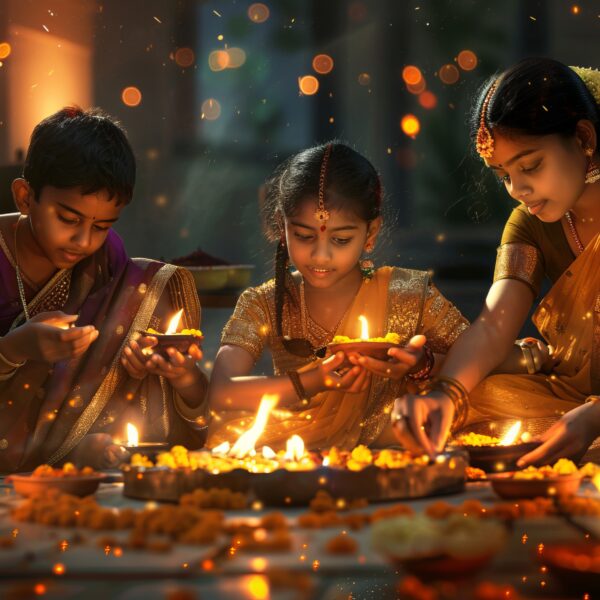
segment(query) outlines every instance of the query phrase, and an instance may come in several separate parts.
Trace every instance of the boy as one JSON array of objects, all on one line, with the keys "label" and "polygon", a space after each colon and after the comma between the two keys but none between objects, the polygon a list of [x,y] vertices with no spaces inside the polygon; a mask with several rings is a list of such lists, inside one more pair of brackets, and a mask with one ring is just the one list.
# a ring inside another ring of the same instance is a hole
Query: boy
[{"label": "boy", "polygon": [[206,378],[196,365],[202,354],[194,345],[185,356],[170,349],[168,360],[148,359],[149,338],[135,342],[140,330],[165,328],[171,315],[183,308],[182,327],[198,328],[200,310],[193,279],[187,271],[155,261],[127,258],[122,241],[111,228],[132,196],[136,171],[134,155],[122,128],[101,111],[66,107],[42,121],[33,131],[22,177],[13,181],[12,194],[19,213],[0,215],[0,337],[0,473],[31,469],[41,462],[53,463],[67,459],[101,468],[118,459],[118,448],[112,444],[112,436],[122,439],[127,420],[139,426],[143,440],[165,440],[197,447],[202,442],[193,418],[198,413],[206,392]]}]

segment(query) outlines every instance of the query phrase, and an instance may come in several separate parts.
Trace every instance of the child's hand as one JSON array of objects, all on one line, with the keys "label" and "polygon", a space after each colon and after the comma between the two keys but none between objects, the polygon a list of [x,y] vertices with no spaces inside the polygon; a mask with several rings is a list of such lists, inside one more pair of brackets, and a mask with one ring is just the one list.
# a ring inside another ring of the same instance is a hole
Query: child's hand
[{"label": "child's hand", "polygon": [[60,311],[40,313],[2,338],[2,353],[15,362],[33,360],[53,364],[62,360],[76,358],[82,355],[97,338],[100,332],[92,325],[77,327],[73,325],[79,315],[68,315]]},{"label": "child's hand", "polygon": [[309,380],[305,386],[306,389],[311,391],[311,395],[324,391],[335,390],[341,390],[351,393],[358,393],[366,390],[370,383],[371,377],[370,373],[362,367],[357,365],[350,368],[340,369],[346,360],[346,355],[340,351],[334,355],[318,362],[313,370],[306,373]]},{"label": "child's hand", "polygon": [[136,379],[143,379],[149,373],[146,364],[153,353],[152,348],[156,343],[156,338],[149,336],[144,336],[135,341],[130,341],[129,345],[124,350],[121,359],[122,366],[126,369],[130,376]]},{"label": "child's hand", "polygon": [[423,357],[423,346],[426,342],[426,337],[422,335],[416,335],[410,339],[407,345],[402,348],[391,348],[388,350],[389,360],[381,360],[351,352],[348,357],[352,364],[361,366],[366,370],[375,375],[396,380],[402,380],[412,369],[413,371]]},{"label": "child's hand", "polygon": [[196,344],[192,344],[185,355],[171,347],[167,348],[168,360],[159,354],[154,353],[146,360],[145,365],[146,371],[151,374],[164,377],[169,380],[172,386],[177,390],[188,388],[194,385],[203,377],[196,363],[202,359],[203,353]]}]

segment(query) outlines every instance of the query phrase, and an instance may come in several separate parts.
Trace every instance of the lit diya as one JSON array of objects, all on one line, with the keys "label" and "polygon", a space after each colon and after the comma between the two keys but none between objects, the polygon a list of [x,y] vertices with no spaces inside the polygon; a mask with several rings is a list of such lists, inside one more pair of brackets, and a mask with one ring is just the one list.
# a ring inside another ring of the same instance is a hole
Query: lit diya
[{"label": "lit diya", "polygon": [[277,396],[264,395],[252,426],[241,434],[233,444],[225,442],[211,450],[189,451],[180,445],[158,455],[155,464],[139,454],[133,457],[131,464],[124,468],[124,494],[130,497],[157,500],[177,501],[182,494],[198,488],[227,488],[236,492],[244,492],[268,505],[306,505],[321,490],[326,491],[333,497],[349,501],[361,498],[372,500],[398,499],[461,491],[464,487],[464,470],[467,464],[466,452],[458,450],[441,455],[433,462],[426,456],[413,457],[408,451],[390,450],[373,451],[361,445],[348,452],[332,448],[327,452],[308,452],[300,435],[292,435],[287,441],[285,449],[276,451],[267,446],[257,451],[256,443],[265,430],[269,416],[279,400]]},{"label": "lit diya", "polygon": [[489,476],[492,487],[499,496],[506,499],[546,497],[560,497],[571,496],[577,493],[584,475],[571,460],[562,458],[553,465],[547,465],[539,467],[530,466],[521,471],[493,474]]},{"label": "lit diya", "polygon": [[168,359],[167,349],[171,347],[182,353],[186,354],[192,344],[200,345],[203,339],[203,335],[201,331],[196,329],[183,329],[179,333],[177,331],[183,312],[183,308],[174,315],[170,321],[166,331],[162,334],[151,328],[144,331],[140,332],[143,336],[151,336],[157,340],[156,344],[150,348],[142,350],[146,355],[155,352]]},{"label": "lit diya", "polygon": [[346,353],[357,353],[371,357],[380,360],[389,360],[388,349],[396,347],[400,347],[400,336],[396,333],[389,332],[383,337],[379,337],[369,338],[368,320],[362,315],[358,317],[361,324],[361,334],[360,338],[351,338],[347,336],[335,336],[328,347],[333,354],[339,351]]},{"label": "lit diya", "polygon": [[481,469],[487,472],[502,472],[516,469],[517,460],[540,445],[539,441],[531,441],[531,435],[526,431],[522,431],[522,421],[507,420],[499,422],[474,424],[469,427],[470,431],[459,432],[451,442],[451,446],[464,448],[468,452],[471,466]]},{"label": "lit diya", "polygon": [[126,429],[126,441],[116,443],[126,449],[131,454],[142,454],[149,457],[155,457],[158,453],[163,452],[168,449],[168,442],[140,442],[138,430],[133,424],[127,422]]}]

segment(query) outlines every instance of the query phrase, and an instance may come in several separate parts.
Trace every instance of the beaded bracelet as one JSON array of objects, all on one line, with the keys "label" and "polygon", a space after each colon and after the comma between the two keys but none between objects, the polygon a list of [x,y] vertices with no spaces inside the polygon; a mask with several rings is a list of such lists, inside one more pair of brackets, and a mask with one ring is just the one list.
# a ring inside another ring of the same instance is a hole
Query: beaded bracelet
[{"label": "beaded bracelet", "polygon": [[425,360],[425,365],[419,370],[415,372],[411,372],[407,373],[407,377],[408,377],[414,381],[419,382],[424,381],[428,379],[433,369],[435,363],[435,359],[434,354],[428,344],[424,344],[422,348],[424,354]]}]

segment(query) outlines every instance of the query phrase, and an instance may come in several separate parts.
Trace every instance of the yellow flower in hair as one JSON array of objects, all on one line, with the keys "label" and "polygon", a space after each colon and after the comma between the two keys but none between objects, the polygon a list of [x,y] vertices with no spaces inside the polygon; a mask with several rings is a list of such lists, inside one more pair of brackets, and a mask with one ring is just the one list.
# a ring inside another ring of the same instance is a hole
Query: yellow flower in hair
[{"label": "yellow flower in hair", "polygon": [[581,78],[596,101],[597,104],[600,105],[600,71],[596,69],[571,66],[570,68]]}]

